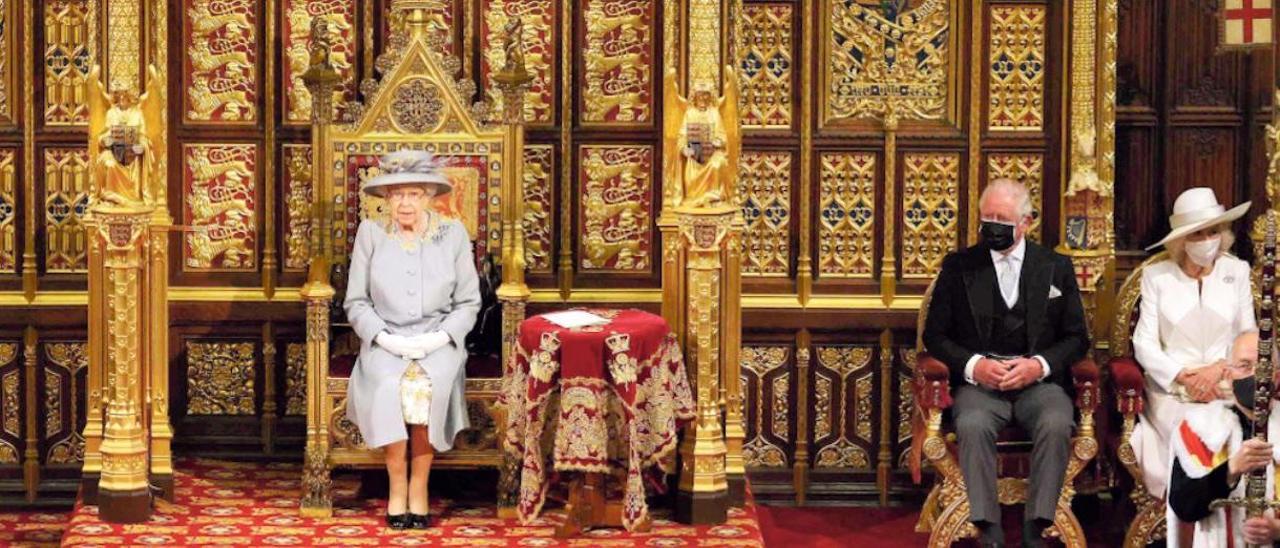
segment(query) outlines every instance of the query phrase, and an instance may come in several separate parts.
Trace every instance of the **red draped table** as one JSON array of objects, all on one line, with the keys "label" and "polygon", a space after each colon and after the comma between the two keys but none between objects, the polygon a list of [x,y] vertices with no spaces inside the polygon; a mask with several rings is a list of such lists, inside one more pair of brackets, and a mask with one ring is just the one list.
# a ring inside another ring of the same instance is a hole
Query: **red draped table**
[{"label": "red draped table", "polygon": [[[678,426],[695,417],[695,405],[679,345],[663,318],[638,310],[588,310],[611,320],[607,325],[565,329],[537,315],[519,325],[517,349],[503,398],[510,415],[506,436],[508,446],[522,461],[518,514],[525,524],[537,517],[545,501],[550,482],[547,471],[582,473],[598,505],[603,474],[625,474],[620,523],[630,531],[649,523],[643,473],[653,467],[670,474],[668,457],[678,444]],[[574,521],[574,506],[583,478],[579,478],[570,494],[570,522]],[[604,516],[604,508],[591,508],[597,517]]]}]

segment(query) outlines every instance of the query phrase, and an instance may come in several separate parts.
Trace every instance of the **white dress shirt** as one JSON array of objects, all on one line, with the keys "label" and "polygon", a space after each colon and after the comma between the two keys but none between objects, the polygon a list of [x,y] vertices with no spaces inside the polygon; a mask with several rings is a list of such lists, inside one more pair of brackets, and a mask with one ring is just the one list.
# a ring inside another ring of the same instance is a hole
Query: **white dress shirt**
[{"label": "white dress shirt", "polygon": [[[1023,237],[1009,252],[990,251],[992,262],[996,272],[999,291],[1007,306],[1011,309],[1018,303],[1020,276],[1026,252],[1026,241]],[[967,383],[978,385],[973,375],[977,362],[985,356],[975,353],[967,362],[964,371],[964,377]],[[1033,357],[1040,362],[1042,366],[1041,380],[1048,377],[1051,371],[1046,359],[1039,355]]]}]

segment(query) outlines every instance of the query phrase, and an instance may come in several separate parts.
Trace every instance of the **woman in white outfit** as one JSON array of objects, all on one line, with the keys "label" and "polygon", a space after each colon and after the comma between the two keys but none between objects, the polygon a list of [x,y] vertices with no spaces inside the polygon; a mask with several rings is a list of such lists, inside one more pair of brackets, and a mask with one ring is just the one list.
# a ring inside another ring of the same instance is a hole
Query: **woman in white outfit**
[{"label": "woman in white outfit", "polygon": [[1189,188],[1175,200],[1168,236],[1147,249],[1163,245],[1169,252],[1170,258],[1150,265],[1142,272],[1140,319],[1132,338],[1135,356],[1145,371],[1146,409],[1130,439],[1143,473],[1144,486],[1157,498],[1165,497],[1170,473],[1170,440],[1188,408],[1217,399],[1217,386],[1227,373],[1232,344],[1239,334],[1256,330],[1248,263],[1228,255],[1234,240],[1229,224],[1244,215],[1251,204],[1247,202],[1227,211],[1210,188]]}]

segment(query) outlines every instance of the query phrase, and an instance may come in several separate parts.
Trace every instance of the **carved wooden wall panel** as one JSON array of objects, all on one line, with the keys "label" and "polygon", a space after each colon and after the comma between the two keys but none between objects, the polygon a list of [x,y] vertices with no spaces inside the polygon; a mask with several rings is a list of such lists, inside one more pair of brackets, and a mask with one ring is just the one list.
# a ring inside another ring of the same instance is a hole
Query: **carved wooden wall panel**
[{"label": "carved wooden wall panel", "polygon": [[186,343],[187,365],[187,415],[252,415],[255,411],[256,346],[253,342],[188,342]]},{"label": "carved wooden wall panel", "polygon": [[737,184],[746,225],[743,241],[743,252],[742,272],[748,276],[773,277],[785,277],[789,275],[791,262],[793,156],[790,152],[768,151],[745,151],[741,157]]},{"label": "carved wooden wall panel", "polygon": [[317,18],[324,18],[333,37],[331,61],[341,77],[341,81],[334,93],[336,105],[354,98],[355,91],[357,52],[356,44],[361,35],[356,24],[357,0],[282,0],[281,5],[282,12],[281,23],[283,70],[283,117],[287,124],[309,124],[311,117],[311,95],[301,78],[310,63],[309,51],[313,21]]},{"label": "carved wooden wall panel", "polygon": [[15,109],[17,105],[15,91],[17,72],[16,68],[17,64],[16,34],[17,26],[16,8],[18,3],[13,0],[0,0],[0,124],[11,125],[15,118]]},{"label": "carved wooden wall panel", "polygon": [[[45,36],[45,46],[43,58],[45,103],[43,110],[44,120],[47,125],[56,126],[85,125],[88,121],[88,107],[86,97],[86,82],[91,66],[88,39],[88,0],[54,0],[45,2],[43,20]],[[3,25],[7,35],[9,25],[7,20]],[[8,72],[7,62],[1,70]],[[9,101],[4,101],[6,112]],[[6,97],[9,88],[5,86]]]},{"label": "carved wooden wall panel", "polygon": [[741,357],[741,373],[744,398],[744,418],[747,430],[743,451],[746,466],[756,468],[789,468],[793,462],[792,443],[793,430],[791,426],[796,419],[793,415],[792,387],[794,380],[791,368],[792,348],[788,346],[744,346]]},{"label": "carved wooden wall panel", "polygon": [[183,162],[184,184],[184,223],[192,228],[183,239],[184,268],[190,270],[216,270],[235,271],[252,270],[256,264],[257,236],[256,213],[257,146],[247,144],[229,145],[189,144],[184,149]]},{"label": "carved wooden wall panel", "polygon": [[988,52],[990,109],[988,116],[988,127],[994,131],[1041,131],[1044,124],[1044,108],[1046,27],[1048,10],[1046,6],[1025,5],[1021,6],[989,6],[990,23]]},{"label": "carved wooden wall panel", "polygon": [[285,398],[286,396],[285,415],[304,416],[306,412],[306,367],[305,344],[295,343],[286,344],[286,352],[285,357],[286,369]]},{"label": "carved wooden wall panel", "polygon": [[960,197],[961,161],[958,154],[946,153],[912,153],[903,156],[904,171],[903,175],[902,214],[904,234],[902,238],[903,278],[931,279],[940,271],[942,261],[948,253],[957,248],[959,241]]},{"label": "carved wooden wall panel", "polygon": [[45,268],[47,272],[68,273],[86,273],[88,266],[88,251],[87,236],[81,222],[89,206],[89,163],[87,147],[51,147],[44,149],[44,168]]},{"label": "carved wooden wall panel", "polygon": [[313,197],[312,186],[312,162],[311,147],[307,145],[285,144],[283,148],[283,177],[281,186],[284,205],[283,214],[283,242],[284,270],[304,271],[307,267],[310,254],[309,249],[311,201]]},{"label": "carved wooden wall panel", "polygon": [[[952,52],[960,47],[958,42],[961,32],[955,32],[960,8],[945,0],[929,0],[883,4],[871,4],[848,0],[827,0],[824,21],[821,98],[823,124],[845,124],[861,118],[883,119],[887,112],[887,105],[893,104],[899,119],[943,120],[948,117],[948,108],[958,101],[951,90],[956,81]],[[901,16],[911,22],[904,25],[891,24]],[[897,101],[884,101],[883,97],[896,97]]]},{"label": "carved wooden wall panel", "polygon": [[18,228],[22,205],[19,201],[20,193],[16,181],[15,150],[8,148],[0,148],[0,272],[13,273],[17,272],[18,262],[21,252],[21,244],[18,239]]},{"label": "carved wooden wall panel", "polygon": [[258,96],[260,92],[259,63],[259,21],[262,8],[258,0],[196,0],[184,4],[185,77],[185,107],[183,115],[186,122],[234,124],[251,123],[258,118]]},{"label": "carved wooden wall panel", "polygon": [[[1118,127],[1117,138],[1116,232],[1118,248],[1137,251],[1161,238],[1168,230],[1167,218],[1177,194],[1195,185],[1212,187],[1221,201],[1232,204],[1255,200],[1249,219],[1262,210],[1266,164],[1261,126],[1270,121],[1271,88],[1274,80],[1268,55],[1217,51],[1218,27],[1215,12],[1217,2],[1133,0],[1119,3],[1119,54],[1117,72]],[[1236,223],[1238,239],[1243,242],[1249,222]],[[1248,259],[1253,254],[1247,245],[1237,244],[1235,251]]]},{"label": "carved wooden wall panel", "polygon": [[21,451],[25,449],[23,437],[23,424],[25,401],[23,397],[23,370],[19,343],[13,342],[0,342],[0,465],[13,465],[19,463]]},{"label": "carved wooden wall panel", "polygon": [[553,248],[554,249],[556,206],[554,185],[556,169],[555,151],[551,145],[528,145],[525,151],[524,182],[525,201],[524,208],[525,255],[528,272],[532,274],[551,274],[554,262]]},{"label": "carved wooden wall panel", "polygon": [[85,418],[88,354],[87,343],[80,341],[42,343],[42,395],[40,407],[43,411],[43,427],[41,435],[44,462],[51,465],[77,465],[83,462],[85,441],[81,433]]},{"label": "carved wooden wall panel", "polygon": [[877,349],[858,346],[821,346],[815,347],[812,384],[812,435],[813,467],[861,470],[870,470],[874,466],[879,425],[874,422],[878,383],[878,375],[874,362]]},{"label": "carved wooden wall panel", "polygon": [[583,188],[580,216],[582,220],[580,236],[581,270],[588,271],[647,272],[652,268],[653,240],[653,194],[654,149],[650,146],[636,145],[584,145],[579,150],[580,179]]},{"label": "carved wooden wall panel", "polygon": [[792,125],[794,105],[793,97],[794,65],[794,7],[787,3],[744,4],[738,48],[738,67],[742,84],[742,125],[749,129],[789,129]]},{"label": "carved wooden wall panel", "polygon": [[877,185],[877,158],[874,153],[824,153],[819,156],[820,170],[819,200],[817,205],[819,227],[818,254],[818,277],[843,278],[871,278],[875,261]]},{"label": "carved wooden wall panel", "polygon": [[518,16],[523,24],[524,54],[526,66],[534,78],[526,95],[524,104],[525,120],[532,126],[545,126],[554,125],[557,113],[557,96],[556,55],[559,35],[556,6],[554,0],[481,0],[481,82],[488,98],[495,106],[496,112],[501,110],[502,96],[491,77],[507,60],[502,46],[506,25]]},{"label": "carved wooden wall panel", "polygon": [[658,2],[651,0],[586,0],[579,11],[582,28],[584,50],[580,59],[582,70],[582,89],[579,95],[579,115],[582,123],[598,125],[629,125],[650,126],[655,119],[654,86],[661,76],[655,60],[656,45],[654,28]]}]

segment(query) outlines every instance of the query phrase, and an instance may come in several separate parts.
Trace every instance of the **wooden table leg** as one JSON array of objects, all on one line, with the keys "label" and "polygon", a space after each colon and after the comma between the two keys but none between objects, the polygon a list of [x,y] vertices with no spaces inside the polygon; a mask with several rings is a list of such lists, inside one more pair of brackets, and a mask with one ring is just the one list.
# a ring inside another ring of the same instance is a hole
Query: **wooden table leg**
[{"label": "wooden table leg", "polygon": [[[574,537],[594,527],[623,527],[623,506],[621,501],[606,501],[605,473],[583,473],[572,479],[567,503],[565,508],[566,520],[557,528],[555,536],[560,539]],[[636,526],[633,532],[648,532],[651,527],[651,520],[647,518]]]}]

